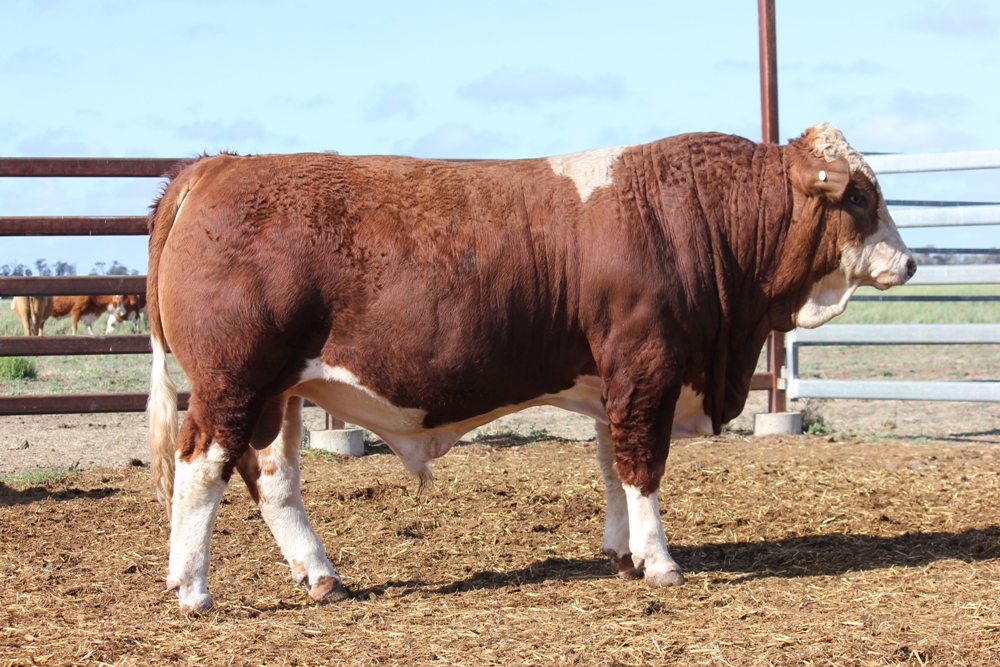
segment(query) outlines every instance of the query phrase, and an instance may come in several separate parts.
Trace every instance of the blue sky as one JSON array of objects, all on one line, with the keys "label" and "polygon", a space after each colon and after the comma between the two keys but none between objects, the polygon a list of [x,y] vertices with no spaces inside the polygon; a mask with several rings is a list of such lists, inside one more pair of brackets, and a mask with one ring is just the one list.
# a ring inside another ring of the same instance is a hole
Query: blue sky
[{"label": "blue sky", "polygon": [[[669,2],[520,1],[490,2],[223,2],[176,0],[166,3],[83,0],[0,0],[0,156],[187,156],[226,149],[243,153],[336,150],[344,154],[399,153],[431,157],[528,157],[563,153],[604,145],[639,143],[681,132],[715,130],[760,139],[756,1]],[[796,2],[777,0],[780,129],[783,140],[824,119],[840,127],[854,146],[863,151],[911,152],[1000,149],[1000,3],[970,0]],[[0,179],[0,215],[143,215],[158,186],[150,179]],[[117,260],[145,272],[145,239],[0,239],[0,263],[69,260],[84,274],[97,262]],[[1000,174],[993,171],[884,177],[886,197],[1000,201]],[[903,236],[911,244],[1000,246],[1000,229],[907,230]]]}]

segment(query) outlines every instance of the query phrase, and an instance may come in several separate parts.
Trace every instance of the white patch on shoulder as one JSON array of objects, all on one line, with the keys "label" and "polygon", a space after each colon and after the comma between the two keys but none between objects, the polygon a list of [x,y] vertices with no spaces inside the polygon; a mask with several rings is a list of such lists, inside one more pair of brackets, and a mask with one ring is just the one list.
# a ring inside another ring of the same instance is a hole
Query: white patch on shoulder
[{"label": "white patch on shoulder", "polygon": [[615,163],[629,146],[618,146],[594,149],[566,155],[549,157],[548,161],[554,172],[559,176],[566,176],[572,179],[577,189],[582,202],[586,202],[593,192],[597,189],[611,184],[613,167]]}]

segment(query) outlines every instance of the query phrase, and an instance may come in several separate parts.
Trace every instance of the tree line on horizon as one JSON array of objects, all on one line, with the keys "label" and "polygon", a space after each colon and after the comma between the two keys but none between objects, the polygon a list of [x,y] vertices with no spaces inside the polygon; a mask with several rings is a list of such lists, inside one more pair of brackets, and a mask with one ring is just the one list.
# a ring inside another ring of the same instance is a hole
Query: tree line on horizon
[{"label": "tree line on horizon", "polygon": [[[7,264],[0,266],[0,276],[17,276],[21,277],[40,276],[77,276],[77,268],[75,263],[58,261],[51,265],[44,259],[37,259],[34,264],[34,270],[26,265],[19,263],[15,265]],[[114,276],[139,275],[139,270],[131,269],[114,259],[109,267],[106,262],[97,262],[87,275],[109,275]]]}]

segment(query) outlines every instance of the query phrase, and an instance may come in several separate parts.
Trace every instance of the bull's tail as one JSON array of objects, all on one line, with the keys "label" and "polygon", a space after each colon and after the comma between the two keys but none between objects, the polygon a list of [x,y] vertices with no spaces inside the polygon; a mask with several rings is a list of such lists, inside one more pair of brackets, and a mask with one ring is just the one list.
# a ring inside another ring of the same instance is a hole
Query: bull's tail
[{"label": "bull's tail", "polygon": [[152,484],[158,501],[164,505],[169,519],[173,489],[175,462],[174,454],[178,431],[177,389],[168,372],[166,352],[167,346],[160,311],[158,275],[159,262],[170,231],[185,199],[202,174],[199,162],[178,165],[183,169],[174,175],[162,194],[151,207],[148,219],[150,235],[147,280],[147,301],[153,356],[150,391],[147,409],[149,424],[148,440],[151,458]]},{"label": "bull's tail", "polygon": [[147,407],[149,422],[149,445],[151,456],[152,484],[158,501],[164,505],[169,519],[174,475],[174,452],[178,431],[177,391],[174,383],[168,373],[165,347],[162,340],[152,336],[153,359],[150,392]]}]

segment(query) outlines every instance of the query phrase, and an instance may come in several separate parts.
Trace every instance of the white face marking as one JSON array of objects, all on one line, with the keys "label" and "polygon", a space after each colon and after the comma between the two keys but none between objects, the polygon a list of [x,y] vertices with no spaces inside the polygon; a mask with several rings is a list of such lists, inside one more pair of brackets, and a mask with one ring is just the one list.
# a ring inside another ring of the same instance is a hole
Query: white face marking
[{"label": "white face marking", "polygon": [[860,247],[852,246],[845,247],[842,254],[842,265],[848,276],[856,276],[862,285],[871,285],[879,289],[883,289],[904,284],[908,280],[907,265],[912,258],[897,229],[883,200],[879,212],[877,230]]},{"label": "white face marking", "polygon": [[593,192],[597,189],[611,184],[613,167],[621,155],[630,146],[618,146],[595,149],[567,155],[549,157],[548,162],[555,173],[560,176],[566,176],[572,179],[577,189],[582,202],[586,202]]},{"label": "white face marking", "polygon": [[845,310],[851,297],[859,286],[873,286],[882,290],[903,284],[909,279],[907,266],[912,257],[902,240],[883,200],[879,213],[877,230],[859,246],[845,246],[842,251],[840,267],[820,280],[811,290],[806,302],[795,315],[795,325],[804,328],[815,328],[825,323]]}]

